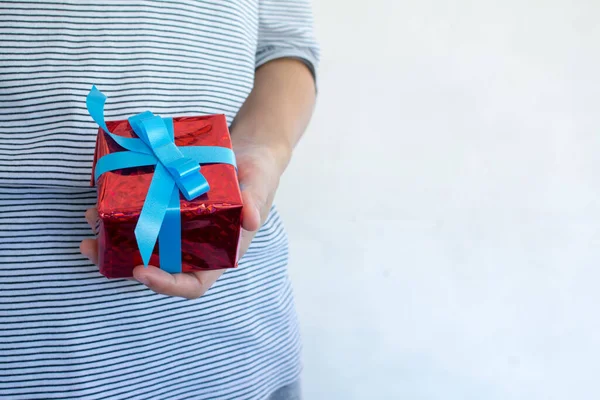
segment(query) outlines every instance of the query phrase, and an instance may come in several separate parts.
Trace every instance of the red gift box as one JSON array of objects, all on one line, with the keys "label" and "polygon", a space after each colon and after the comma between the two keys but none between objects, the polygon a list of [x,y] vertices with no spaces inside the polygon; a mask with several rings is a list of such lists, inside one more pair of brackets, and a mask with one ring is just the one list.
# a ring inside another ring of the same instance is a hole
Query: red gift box
[{"label": "red gift box", "polygon": [[[201,172],[210,184],[209,192],[189,202],[180,194],[181,224],[182,272],[230,268],[236,268],[241,234],[242,200],[235,167],[228,164],[210,164],[201,166]],[[153,175],[155,166],[122,169],[102,174],[97,181],[99,225],[98,239],[100,272],[108,278],[132,277],[132,268],[143,263],[134,233]],[[199,117],[181,117],[173,119],[175,143],[178,147],[189,146],[219,146],[231,149],[231,142],[225,116],[221,115]],[[104,155],[124,150],[101,129],[99,129],[96,145],[94,164]],[[129,139],[136,137],[128,121],[108,121],[107,126],[110,132]],[[150,264],[160,267],[158,243],[150,259]]]}]

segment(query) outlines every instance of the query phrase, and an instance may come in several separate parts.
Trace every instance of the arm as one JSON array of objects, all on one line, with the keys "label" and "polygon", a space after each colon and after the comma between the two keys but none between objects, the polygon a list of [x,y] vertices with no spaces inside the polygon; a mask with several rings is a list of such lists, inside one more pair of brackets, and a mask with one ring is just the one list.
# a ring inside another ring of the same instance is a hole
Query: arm
[{"label": "arm", "polygon": [[[291,159],[292,151],[304,132],[311,117],[315,101],[315,88],[313,76],[304,63],[295,59],[277,59],[262,66],[257,70],[254,88],[235,119],[231,129],[233,145],[240,168],[240,182],[242,186],[246,208],[244,228],[250,231],[257,230],[268,214],[279,179]],[[249,168],[260,162],[270,164],[261,167],[272,170],[270,180],[254,178],[254,168]]]},{"label": "arm", "polygon": [[239,112],[232,125],[232,137],[235,144],[243,145],[248,143],[265,146],[275,150],[280,157],[281,167],[285,168],[291,156],[291,152],[301,137],[307,126],[312,113],[315,101],[315,87],[312,75],[304,63],[298,60],[285,58],[272,61],[260,67],[256,73],[254,88]]}]

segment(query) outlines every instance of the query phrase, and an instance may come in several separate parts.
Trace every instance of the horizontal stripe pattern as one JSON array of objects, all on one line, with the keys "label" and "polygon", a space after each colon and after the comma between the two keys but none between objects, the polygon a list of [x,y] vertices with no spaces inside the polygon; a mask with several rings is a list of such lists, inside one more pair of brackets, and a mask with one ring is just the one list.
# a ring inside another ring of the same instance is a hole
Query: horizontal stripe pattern
[{"label": "horizontal stripe pattern", "polygon": [[255,68],[278,57],[297,57],[315,72],[319,55],[312,30],[312,16],[308,1],[221,0],[105,1],[89,0],[37,1],[0,1],[0,264],[0,399],[263,399],[279,387],[298,379],[300,344],[291,288],[286,269],[288,253],[287,235],[274,208],[237,269],[227,271],[203,298],[191,301],[154,294],[132,280],[107,280],[78,251],[80,240],[93,235],[82,214],[97,201],[95,189],[88,187],[97,128],[85,110],[85,96],[93,83],[109,96],[106,111],[107,120],[121,119],[148,109],[163,116],[224,114],[230,124],[252,88]]}]

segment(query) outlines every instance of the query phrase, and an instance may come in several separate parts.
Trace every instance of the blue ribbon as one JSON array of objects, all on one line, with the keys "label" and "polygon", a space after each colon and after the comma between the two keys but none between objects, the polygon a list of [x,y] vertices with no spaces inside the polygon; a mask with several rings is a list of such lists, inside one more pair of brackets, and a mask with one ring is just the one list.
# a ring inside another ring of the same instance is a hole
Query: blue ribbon
[{"label": "blue ribbon", "polygon": [[225,163],[236,166],[234,153],[231,149],[217,146],[189,146],[180,148],[175,145],[172,119],[159,117],[148,111],[130,117],[128,121],[138,138],[125,138],[110,132],[104,118],[104,106],[106,102],[106,96],[93,86],[86,99],[88,113],[104,132],[126,151],[107,154],[98,160],[95,167],[95,182],[102,174],[116,170],[146,166],[155,166],[155,170],[135,231],[135,236],[144,265],[148,265],[155,246],[158,239],[161,269],[171,273],[181,272],[181,242],[180,191],[189,202],[207,192],[211,189],[206,179],[201,173],[201,164]]}]

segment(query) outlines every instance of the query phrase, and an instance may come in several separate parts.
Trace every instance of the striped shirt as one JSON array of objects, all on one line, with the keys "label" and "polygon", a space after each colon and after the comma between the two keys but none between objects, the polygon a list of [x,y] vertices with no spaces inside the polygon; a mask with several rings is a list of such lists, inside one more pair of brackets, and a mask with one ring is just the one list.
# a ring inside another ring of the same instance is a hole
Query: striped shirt
[{"label": "striped shirt", "polygon": [[85,110],[85,96],[93,83],[109,96],[106,112],[107,120],[122,119],[148,109],[163,117],[223,113],[230,124],[252,89],[255,67],[278,57],[297,57],[316,69],[318,52],[313,35],[311,10],[307,0],[160,0],[78,0],[44,1],[0,1],[0,399],[264,399],[276,389],[297,379],[300,371],[298,329],[287,268],[287,240],[282,224],[274,209],[236,270],[228,270],[202,298],[192,301],[155,294],[132,280],[107,280],[78,251],[79,242],[91,234],[83,216],[86,209],[95,204],[96,192],[88,186],[97,128]]}]

